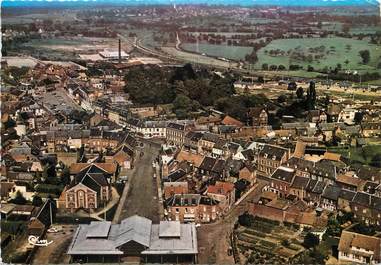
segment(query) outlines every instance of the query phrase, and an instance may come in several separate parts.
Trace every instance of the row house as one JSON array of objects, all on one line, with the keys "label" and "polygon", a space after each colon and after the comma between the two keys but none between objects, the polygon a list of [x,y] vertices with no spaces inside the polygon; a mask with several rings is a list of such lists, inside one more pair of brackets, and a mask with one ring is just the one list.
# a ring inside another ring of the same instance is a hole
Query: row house
[{"label": "row house", "polygon": [[291,185],[293,181],[295,175],[295,171],[292,169],[281,166],[274,171],[269,178],[270,183],[268,189],[272,192],[276,193],[279,197],[284,198],[286,198],[289,194]]},{"label": "row house", "polygon": [[167,126],[167,122],[163,121],[147,121],[145,122],[140,124],[139,128],[138,126],[136,132],[142,135],[144,139],[145,138],[147,139],[154,138],[166,138]]},{"label": "row house", "polygon": [[381,224],[381,198],[362,192],[357,192],[350,203],[351,210],[354,214],[355,218],[366,223],[366,224],[370,224],[380,226]]},{"label": "row house", "polygon": [[305,177],[295,176],[291,185],[290,188],[289,194],[291,194],[298,198],[300,200],[304,200],[307,194],[307,187],[310,181],[310,179]]},{"label": "row house", "polygon": [[188,130],[186,125],[177,123],[172,123],[172,122],[168,124],[166,128],[166,142],[172,145],[181,146],[184,144],[185,135],[187,131]]},{"label": "row house", "polygon": [[209,176],[217,179],[221,179],[225,178],[225,160],[212,158],[213,157],[204,157],[203,161],[202,162],[198,167],[198,173],[202,175],[203,176]]},{"label": "row house", "polygon": [[244,180],[248,182],[252,185],[255,183],[256,183],[256,171],[253,166],[249,165],[245,165],[240,169],[239,174],[239,180]]},{"label": "row house", "polygon": [[310,178],[314,180],[323,181],[327,183],[333,184],[336,178],[337,174],[337,170],[336,166],[333,162],[326,160],[320,160],[316,162],[311,161],[300,158],[293,156],[284,163],[283,162],[283,166],[289,167],[295,169],[297,176],[306,177]]},{"label": "row house", "polygon": [[198,131],[190,131],[186,133],[184,140],[184,148],[189,151],[197,153],[199,148],[198,145],[199,142],[205,133]]},{"label": "row house", "polygon": [[310,180],[306,188],[306,195],[304,199],[307,202],[311,205],[315,205],[316,206],[320,203],[321,197],[322,194],[327,184],[325,182],[311,179]]},{"label": "row house", "polygon": [[257,168],[258,172],[266,176],[268,176],[272,174],[278,167],[288,160],[288,159],[290,155],[290,150],[285,148],[280,147],[266,144],[263,148],[259,151],[257,161]]},{"label": "row house", "polygon": [[220,214],[218,202],[208,197],[197,194],[175,194],[165,202],[167,211],[167,215],[170,220],[174,220],[179,221],[183,223],[191,222],[200,223],[207,223],[216,220]]},{"label": "row house", "polygon": [[220,140],[221,139],[219,135],[210,133],[204,133],[204,134],[201,138],[198,143],[198,152],[204,154],[212,154],[213,149],[214,147]]},{"label": "row house", "polygon": [[355,191],[359,190],[361,185],[365,182],[364,181],[357,177],[347,175],[343,174],[341,174],[337,176],[336,181],[337,185],[344,189]]},{"label": "row house", "polygon": [[327,185],[324,190],[321,196],[320,207],[329,211],[336,211],[337,209],[337,204],[338,200],[341,190],[341,188],[337,186],[333,185]]}]

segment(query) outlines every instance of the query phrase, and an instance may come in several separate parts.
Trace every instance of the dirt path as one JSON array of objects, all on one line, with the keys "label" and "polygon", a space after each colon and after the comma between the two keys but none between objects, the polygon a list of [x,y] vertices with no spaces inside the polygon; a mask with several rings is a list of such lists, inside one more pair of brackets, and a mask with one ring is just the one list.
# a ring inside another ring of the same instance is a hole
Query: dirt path
[{"label": "dirt path", "polygon": [[198,264],[208,264],[212,263],[221,264],[234,264],[234,257],[228,255],[228,251],[230,244],[229,236],[238,217],[238,216],[248,210],[250,201],[254,201],[258,200],[261,193],[262,188],[266,185],[266,181],[258,180],[258,184],[248,196],[238,205],[233,208],[225,218],[219,220],[215,223],[201,225],[197,230],[199,250]]}]

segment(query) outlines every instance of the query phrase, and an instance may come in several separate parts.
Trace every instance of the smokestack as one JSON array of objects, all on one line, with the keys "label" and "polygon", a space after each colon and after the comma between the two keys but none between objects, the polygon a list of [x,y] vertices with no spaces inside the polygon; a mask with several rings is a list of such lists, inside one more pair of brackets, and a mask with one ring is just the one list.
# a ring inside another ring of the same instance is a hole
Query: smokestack
[{"label": "smokestack", "polygon": [[118,55],[119,63],[121,63],[121,39],[119,39],[119,44]]}]

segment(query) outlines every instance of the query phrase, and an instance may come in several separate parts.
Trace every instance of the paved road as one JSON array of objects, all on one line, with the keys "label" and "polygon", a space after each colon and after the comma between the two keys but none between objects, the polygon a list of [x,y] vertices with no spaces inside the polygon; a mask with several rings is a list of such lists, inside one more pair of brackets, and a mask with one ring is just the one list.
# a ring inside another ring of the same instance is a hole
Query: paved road
[{"label": "paved road", "polygon": [[154,170],[152,163],[157,157],[160,146],[146,142],[141,150],[144,154],[141,158],[138,151],[137,157],[138,156],[134,169],[129,177],[129,187],[127,197],[122,206],[121,213],[119,217],[119,221],[125,218],[136,214],[151,219],[154,223],[158,223],[160,219],[156,180],[153,176]]},{"label": "paved road", "polygon": [[254,201],[258,201],[263,188],[267,183],[266,181],[258,180],[258,184],[254,190],[238,205],[233,208],[226,217],[214,223],[201,225],[197,230],[199,251],[198,263],[203,264],[213,263],[220,264],[234,264],[234,260],[233,256],[229,256],[227,255],[230,244],[229,236],[238,217],[240,215],[247,211],[249,206],[249,202]]}]

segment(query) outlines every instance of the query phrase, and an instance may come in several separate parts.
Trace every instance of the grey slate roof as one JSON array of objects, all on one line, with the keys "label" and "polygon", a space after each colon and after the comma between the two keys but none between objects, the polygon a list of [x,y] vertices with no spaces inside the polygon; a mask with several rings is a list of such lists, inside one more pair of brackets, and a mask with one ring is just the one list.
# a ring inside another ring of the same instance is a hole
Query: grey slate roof
[{"label": "grey slate roof", "polygon": [[341,190],[341,188],[337,186],[329,185],[324,189],[322,196],[323,197],[334,201],[338,201],[337,200],[340,194]]},{"label": "grey slate roof", "polygon": [[292,183],[291,187],[297,189],[306,189],[306,188],[308,184],[310,179],[305,177],[295,176],[295,177]]},{"label": "grey slate roof", "polygon": [[269,145],[265,145],[261,151],[259,153],[260,156],[265,156],[266,154],[269,159],[274,159],[279,161],[288,151],[289,150],[281,147]]},{"label": "grey slate roof", "polygon": [[276,169],[272,175],[271,176],[272,179],[275,179],[290,183],[292,182],[295,172],[295,171],[281,167],[277,169]]}]

